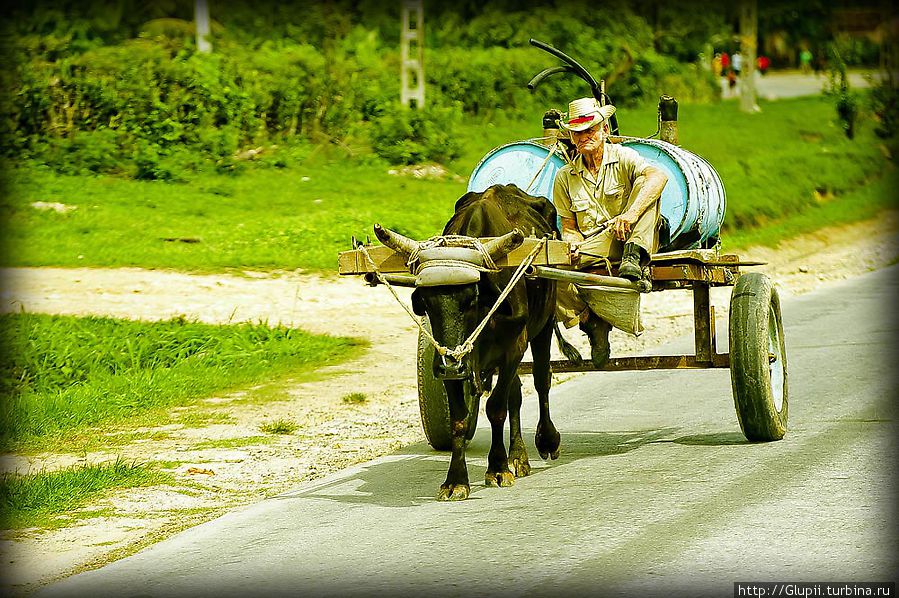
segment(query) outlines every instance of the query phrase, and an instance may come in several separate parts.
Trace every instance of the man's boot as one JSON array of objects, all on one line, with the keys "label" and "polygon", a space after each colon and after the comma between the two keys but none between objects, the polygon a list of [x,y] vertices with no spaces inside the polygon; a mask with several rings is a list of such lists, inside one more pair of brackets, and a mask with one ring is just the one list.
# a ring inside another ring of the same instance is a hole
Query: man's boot
[{"label": "man's boot", "polygon": [[591,361],[596,368],[600,368],[608,361],[610,354],[609,334],[612,328],[610,324],[590,311],[588,320],[579,324],[580,329],[587,334],[590,341],[591,349]]},{"label": "man's boot", "polygon": [[636,281],[640,279],[642,274],[641,263],[641,247],[633,243],[625,243],[623,250],[623,254],[619,266],[618,275],[629,280]]}]

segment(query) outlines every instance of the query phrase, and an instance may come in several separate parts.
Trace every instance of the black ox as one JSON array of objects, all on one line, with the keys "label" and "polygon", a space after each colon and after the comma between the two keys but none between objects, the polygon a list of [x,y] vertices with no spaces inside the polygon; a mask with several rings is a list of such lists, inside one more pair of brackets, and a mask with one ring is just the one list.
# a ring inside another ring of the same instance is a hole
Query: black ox
[{"label": "black ox", "polygon": [[[536,431],[535,444],[542,458],[558,458],[560,437],[550,418],[549,393],[551,384],[550,349],[554,327],[555,283],[544,279],[521,279],[498,308],[468,354],[458,361],[448,357],[435,356],[434,373],[445,384],[452,430],[452,456],[447,476],[438,493],[438,500],[465,500],[471,491],[465,458],[466,437],[469,415],[465,393],[490,388],[495,374],[496,380],[486,404],[486,413],[493,429],[485,481],[488,486],[511,486],[515,477],[529,476],[530,466],[520,427],[521,383],[517,370],[528,345],[532,351],[534,384],[539,398],[539,421]],[[411,299],[415,314],[428,316],[435,340],[451,350],[464,342],[486,315],[512,278],[514,269],[506,268],[493,272],[450,268],[449,275],[441,279],[441,266],[431,270],[422,267]],[[454,214],[444,228],[443,234],[470,237],[498,237],[484,246],[495,261],[522,243],[522,231],[535,232],[538,237],[549,236],[556,230],[556,210],[549,201],[526,194],[514,185],[496,185],[480,193],[469,192],[457,201]],[[375,235],[387,246],[408,257],[421,248],[418,242],[376,225]],[[421,258],[448,256],[477,262],[476,252],[447,248],[446,252],[421,252]],[[510,426],[510,442],[508,455],[503,442],[503,428],[508,411]]]}]

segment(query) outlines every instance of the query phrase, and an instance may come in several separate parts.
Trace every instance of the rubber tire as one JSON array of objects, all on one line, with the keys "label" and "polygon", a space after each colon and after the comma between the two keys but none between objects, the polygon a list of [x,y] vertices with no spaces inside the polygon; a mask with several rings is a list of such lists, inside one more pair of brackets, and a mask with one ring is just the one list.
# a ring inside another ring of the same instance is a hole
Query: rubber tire
[{"label": "rubber tire", "polygon": [[[418,398],[423,432],[430,446],[439,451],[447,451],[452,449],[452,437],[449,413],[448,399],[443,382],[434,376],[432,364],[437,351],[420,330],[418,339],[417,364]],[[476,430],[480,400],[472,390],[470,383],[466,383],[466,394],[469,401],[469,420],[466,438],[471,441]],[[423,320],[423,326],[429,334],[432,332],[429,320],[426,316]]]},{"label": "rubber tire", "polygon": [[[779,297],[769,277],[760,273],[748,273],[739,277],[732,292],[730,303],[729,325],[731,378],[736,411],[743,434],[749,441],[768,441],[781,440],[787,431],[788,411],[788,368]],[[774,361],[769,363],[769,352],[775,355]]]}]

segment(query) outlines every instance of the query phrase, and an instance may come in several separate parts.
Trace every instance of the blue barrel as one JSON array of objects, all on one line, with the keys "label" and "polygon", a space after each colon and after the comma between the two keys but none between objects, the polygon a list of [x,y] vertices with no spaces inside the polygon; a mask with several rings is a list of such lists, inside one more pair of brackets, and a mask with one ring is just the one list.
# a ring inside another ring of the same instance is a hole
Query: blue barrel
[{"label": "blue barrel", "polygon": [[[723,185],[718,174],[706,160],[678,146],[659,140],[636,138],[625,138],[622,144],[636,151],[648,161],[663,170],[668,175],[668,182],[662,193],[660,211],[668,224],[669,240],[662,239],[660,251],[713,246],[717,240],[725,214],[726,198]],[[545,197],[552,202],[552,187],[557,172],[566,163],[558,151],[551,153],[548,147],[529,141],[518,141],[501,146],[488,153],[476,166],[469,179],[468,191],[480,192],[495,184],[514,184],[532,195]]]},{"label": "blue barrel", "polygon": [[718,238],[726,209],[726,195],[720,176],[705,159],[673,144],[660,140],[637,138],[626,138],[622,145],[630,147],[652,164],[663,170],[669,178],[661,197],[661,213],[668,221],[670,242],[659,250],[714,246]]},{"label": "blue barrel", "polygon": [[468,192],[481,192],[496,184],[513,184],[531,195],[544,197],[552,201],[552,189],[556,174],[565,164],[565,160],[556,152],[550,153],[549,148],[531,141],[520,141],[507,144],[492,150],[476,166],[469,179]]}]

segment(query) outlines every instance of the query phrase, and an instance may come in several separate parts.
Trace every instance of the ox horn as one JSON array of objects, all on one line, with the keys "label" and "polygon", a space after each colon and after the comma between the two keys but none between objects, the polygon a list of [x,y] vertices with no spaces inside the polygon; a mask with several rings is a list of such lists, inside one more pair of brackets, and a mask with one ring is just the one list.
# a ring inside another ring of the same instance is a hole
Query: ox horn
[{"label": "ox horn", "polygon": [[419,244],[418,242],[386,228],[384,228],[379,224],[374,224],[374,231],[377,238],[386,246],[392,249],[407,258],[418,248]]},{"label": "ox horn", "polygon": [[520,230],[516,228],[510,232],[500,237],[495,238],[485,243],[484,248],[494,261],[501,259],[511,251],[522,244],[524,236]]}]

